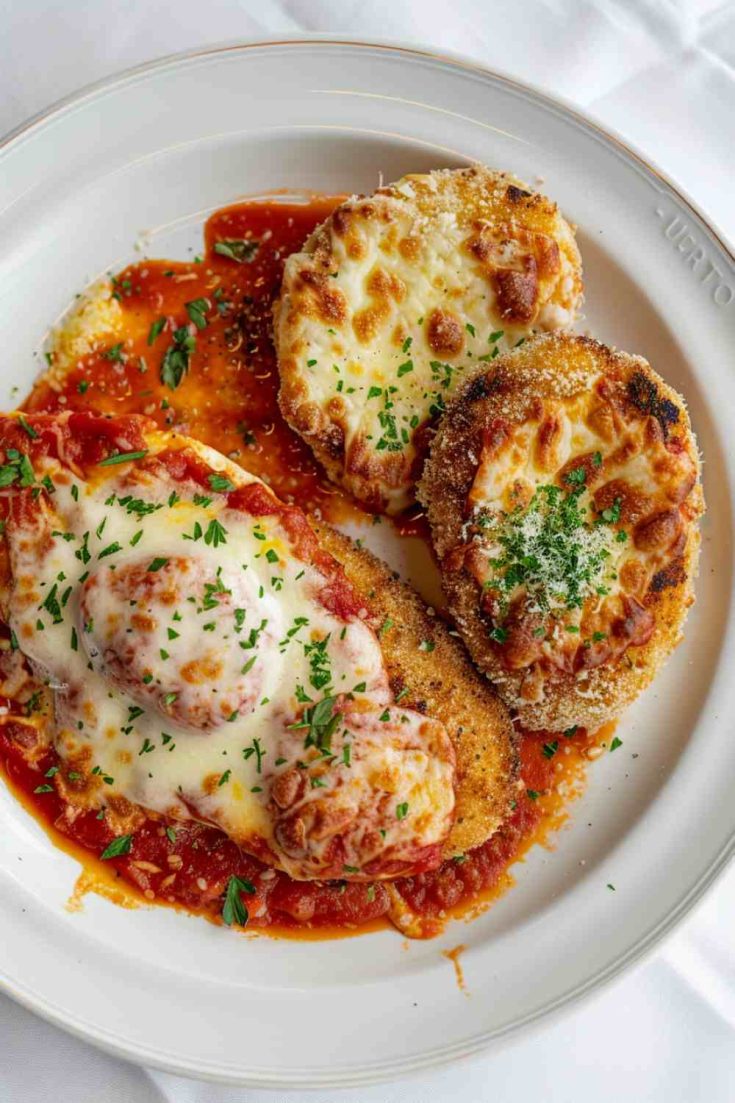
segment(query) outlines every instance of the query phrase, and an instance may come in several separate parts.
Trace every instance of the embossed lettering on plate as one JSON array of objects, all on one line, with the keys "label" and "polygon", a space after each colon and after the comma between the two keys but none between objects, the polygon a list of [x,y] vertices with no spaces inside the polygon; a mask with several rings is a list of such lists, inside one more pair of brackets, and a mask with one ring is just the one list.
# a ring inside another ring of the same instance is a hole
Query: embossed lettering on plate
[{"label": "embossed lettering on plate", "polygon": [[730,306],[735,299],[735,290],[725,281],[725,275],[710,259],[705,248],[695,231],[682,216],[666,210],[661,207],[656,207],[656,214],[662,221],[665,236],[673,245],[687,266],[692,269],[699,283],[707,287],[715,304],[722,307]]}]

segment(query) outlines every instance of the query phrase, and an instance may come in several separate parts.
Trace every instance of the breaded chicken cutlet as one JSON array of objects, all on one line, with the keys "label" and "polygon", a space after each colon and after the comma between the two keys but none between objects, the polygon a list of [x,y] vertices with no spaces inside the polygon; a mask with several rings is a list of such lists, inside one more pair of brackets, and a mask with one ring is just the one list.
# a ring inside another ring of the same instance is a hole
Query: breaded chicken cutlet
[{"label": "breaded chicken cutlet", "polygon": [[407,176],[367,197],[353,197],[338,208],[286,262],[281,291],[274,309],[274,335],[281,379],[280,406],[287,421],[309,443],[331,478],[376,512],[398,513],[412,503],[433,425],[468,371],[479,361],[489,361],[533,332],[567,327],[573,323],[582,298],[581,262],[573,231],[554,202],[530,190],[515,177],[480,166]]},{"label": "breaded chicken cutlet", "polygon": [[526,727],[562,730],[577,724],[596,727],[617,714],[646,687],[679,641],[692,594],[699,553],[698,519],[703,509],[699,457],[683,398],[664,383],[643,358],[615,351],[591,339],[558,334],[538,337],[475,374],[456,396],[436,436],[418,493],[427,510],[450,609],[473,658]]}]

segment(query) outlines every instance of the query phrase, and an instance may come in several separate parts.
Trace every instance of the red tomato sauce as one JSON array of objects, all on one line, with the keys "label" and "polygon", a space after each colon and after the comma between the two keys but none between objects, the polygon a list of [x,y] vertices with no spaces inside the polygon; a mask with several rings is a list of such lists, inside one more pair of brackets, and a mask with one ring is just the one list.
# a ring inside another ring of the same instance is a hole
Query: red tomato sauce
[{"label": "red tomato sauce", "polygon": [[[302,244],[307,235],[340,201],[339,197],[315,197],[309,202],[246,202],[216,212],[206,223],[204,254],[186,263],[144,260],[123,270],[114,279],[115,293],[123,311],[126,339],[81,359],[62,379],[50,375],[37,383],[24,408],[39,413],[74,410],[116,415],[145,414],[164,429],[175,429],[209,444],[264,480],[284,500],[332,520],[370,518],[329,482],[308,448],[281,418],[277,402],[278,377],[271,337],[271,310],[285,258]],[[391,910],[390,892],[384,884],[297,882],[245,855],[220,830],[197,823],[169,825],[153,814],[134,832],[129,853],[103,862],[96,860],[115,836],[105,821],[89,810],[69,819],[52,781],[56,755],[50,750],[39,758],[31,753],[39,720],[26,714],[23,706],[7,701],[10,717],[0,728],[0,764],[12,786],[40,820],[84,859],[87,870],[111,872],[145,900],[166,903],[217,918],[222,910],[223,894],[232,875],[251,883],[256,892],[243,896],[252,927],[278,932],[335,934],[371,929]],[[567,736],[536,733],[520,735],[522,777],[515,806],[507,822],[481,847],[445,862],[435,871],[392,882],[403,900],[425,921],[424,934],[435,933],[447,915],[491,899],[509,883],[508,868],[563,820],[565,805],[599,739],[581,729]],[[186,369],[174,390],[160,379],[164,360],[176,332],[204,311],[207,326],[197,329]],[[395,524],[399,532],[429,539],[425,520],[418,509]],[[254,504],[246,491],[241,507],[251,510]]]}]

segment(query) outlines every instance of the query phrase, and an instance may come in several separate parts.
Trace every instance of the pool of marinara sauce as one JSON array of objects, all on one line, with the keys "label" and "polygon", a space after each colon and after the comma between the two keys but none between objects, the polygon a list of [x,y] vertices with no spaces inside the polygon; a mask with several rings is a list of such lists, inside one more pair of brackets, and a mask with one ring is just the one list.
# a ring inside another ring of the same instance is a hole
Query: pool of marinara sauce
[{"label": "pool of marinara sauce", "polygon": [[[277,406],[278,377],[271,337],[271,308],[285,260],[340,201],[340,197],[314,197],[308,202],[245,202],[215,212],[206,223],[204,254],[185,263],[143,259],[114,276],[115,293],[123,311],[126,338],[80,360],[61,380],[50,375],[36,384],[24,407],[37,413],[87,409],[112,414],[143,413],[164,427],[190,435],[222,452],[269,483],[279,496],[331,521],[370,519],[330,483],[307,447],[286,425]],[[373,929],[389,911],[389,896],[383,884],[297,882],[249,857],[218,829],[197,823],[169,825],[153,815],[134,833],[129,854],[100,863],[96,859],[115,836],[105,821],[86,811],[67,823],[62,798],[42,775],[58,763],[53,750],[33,766],[27,764],[24,744],[40,718],[24,716],[23,707],[7,701],[8,715],[0,728],[0,761],[9,781],[35,815],[93,870],[113,872],[145,900],[167,903],[216,918],[231,875],[250,882],[256,893],[242,897],[250,912],[249,925],[275,933],[332,935]],[[570,796],[579,789],[585,765],[604,736],[580,729],[569,736],[520,732],[521,781],[513,810],[504,825],[482,846],[445,862],[436,871],[393,882],[410,907],[423,917],[425,934],[435,934],[446,917],[489,902],[510,883],[508,868],[561,823]],[[187,304],[206,299],[204,328],[195,330],[196,345],[181,384],[174,390],[160,381],[161,365],[175,329],[190,322]],[[417,509],[395,524],[399,533],[429,539],[425,520]],[[216,243],[253,242],[250,260],[238,261],[215,250]]]}]

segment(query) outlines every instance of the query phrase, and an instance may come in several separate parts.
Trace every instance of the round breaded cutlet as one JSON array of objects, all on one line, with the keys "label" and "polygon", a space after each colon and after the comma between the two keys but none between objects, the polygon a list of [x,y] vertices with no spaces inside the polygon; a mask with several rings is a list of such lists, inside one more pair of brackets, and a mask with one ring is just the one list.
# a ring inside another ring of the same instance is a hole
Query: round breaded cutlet
[{"label": "round breaded cutlet", "polygon": [[454,398],[435,439],[418,494],[427,509],[444,588],[455,622],[474,659],[527,728],[561,730],[577,725],[596,727],[614,717],[644,689],[681,638],[698,564],[699,540],[698,519],[703,509],[699,456],[683,399],[663,381],[643,358],[616,351],[588,338],[557,334],[537,337],[475,374]]},{"label": "round breaded cutlet", "polygon": [[353,197],[339,207],[286,262],[281,291],[274,308],[274,333],[281,380],[280,405],[287,420],[307,441],[332,478],[375,512],[398,513],[411,504],[434,424],[465,375],[478,361],[489,361],[533,332],[567,327],[574,321],[582,296],[581,262],[573,231],[553,202],[528,188],[514,176],[475,166],[408,176],[365,197]]},{"label": "round breaded cutlet", "polygon": [[349,580],[370,607],[396,701],[442,721],[455,747],[457,770],[455,820],[444,848],[445,858],[462,854],[485,842],[507,817],[517,790],[519,763],[515,736],[508,711],[487,682],[473,666],[463,645],[437,616],[431,616],[418,594],[381,560],[329,526],[310,521],[322,547],[341,563]]}]

